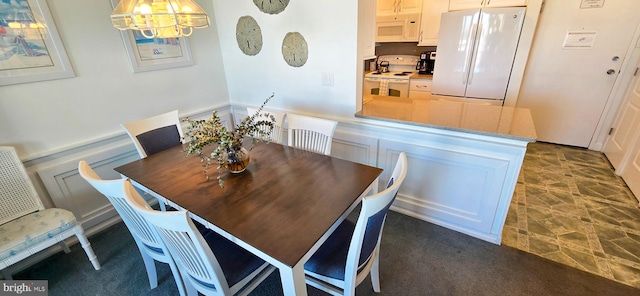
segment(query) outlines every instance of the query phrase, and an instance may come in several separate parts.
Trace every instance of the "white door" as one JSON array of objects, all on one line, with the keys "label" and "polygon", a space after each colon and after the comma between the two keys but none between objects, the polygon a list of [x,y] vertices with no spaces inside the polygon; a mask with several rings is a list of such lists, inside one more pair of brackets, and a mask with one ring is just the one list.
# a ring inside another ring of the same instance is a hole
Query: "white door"
[{"label": "white door", "polygon": [[607,139],[603,151],[612,165],[617,169],[618,175],[623,169],[623,162],[625,157],[636,140],[640,135],[640,73],[637,73],[634,80],[627,91],[626,97],[621,108],[612,133]]},{"label": "white door", "polygon": [[544,9],[540,17],[519,97],[516,106],[531,109],[539,141],[583,147],[588,147],[595,132],[613,88],[640,19],[640,1],[603,1],[601,7],[584,9],[579,8],[581,1],[546,1]]},{"label": "white door", "polygon": [[630,189],[638,200],[640,201],[640,137],[636,137],[636,142],[629,152],[630,157],[621,175]]},{"label": "white door", "polygon": [[[625,181],[636,197],[640,198],[640,63],[639,62],[636,70],[634,79],[628,90],[614,127],[612,135],[608,137],[606,144],[603,151],[611,163],[616,169],[616,173],[622,176]],[[640,49],[640,44],[637,45]]]}]

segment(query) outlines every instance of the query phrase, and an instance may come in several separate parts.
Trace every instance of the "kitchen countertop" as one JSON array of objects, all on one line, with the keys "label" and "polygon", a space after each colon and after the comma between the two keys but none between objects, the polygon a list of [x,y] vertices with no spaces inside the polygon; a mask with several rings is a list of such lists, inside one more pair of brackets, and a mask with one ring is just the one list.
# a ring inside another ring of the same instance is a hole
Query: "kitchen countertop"
[{"label": "kitchen countertop", "polygon": [[[432,79],[433,77],[433,75],[431,74],[422,74],[414,73],[409,76],[410,79]],[[365,75],[370,73],[374,71],[365,71]]]},{"label": "kitchen countertop", "polygon": [[431,74],[417,74],[417,73],[410,76],[410,79],[433,79],[433,75]]},{"label": "kitchen countertop", "polygon": [[387,121],[404,123],[440,129],[471,133],[526,141],[535,143],[537,137],[530,110],[526,108],[507,107],[490,105],[480,102],[479,103],[451,101],[442,96],[433,95],[425,99],[391,97],[387,96],[367,95],[363,99],[363,107],[361,111],[356,113],[356,117],[377,119]]}]

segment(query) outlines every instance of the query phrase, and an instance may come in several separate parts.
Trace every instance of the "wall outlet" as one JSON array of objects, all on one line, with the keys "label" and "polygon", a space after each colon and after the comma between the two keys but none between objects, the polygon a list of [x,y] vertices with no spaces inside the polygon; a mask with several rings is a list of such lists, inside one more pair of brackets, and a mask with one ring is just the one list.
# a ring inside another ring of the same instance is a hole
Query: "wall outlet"
[{"label": "wall outlet", "polygon": [[334,86],[334,75],[333,73],[323,72],[322,75],[322,85],[325,86]]}]

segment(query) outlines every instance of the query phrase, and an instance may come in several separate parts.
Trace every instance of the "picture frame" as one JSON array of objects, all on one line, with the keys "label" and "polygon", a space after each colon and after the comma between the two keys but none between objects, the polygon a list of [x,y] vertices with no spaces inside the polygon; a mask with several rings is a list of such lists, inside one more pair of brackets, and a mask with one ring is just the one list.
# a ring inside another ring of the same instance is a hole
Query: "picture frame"
[{"label": "picture frame", "polygon": [[14,0],[0,7],[0,48],[0,86],[75,77],[75,73],[69,60],[51,14],[46,0]]},{"label": "picture frame", "polygon": [[[120,31],[126,51],[132,66],[133,72],[141,72],[188,66],[193,65],[193,61],[191,55],[187,39],[183,37],[175,38],[154,38],[152,39],[146,38],[140,33],[134,30]],[[114,10],[120,0],[109,0]]]}]

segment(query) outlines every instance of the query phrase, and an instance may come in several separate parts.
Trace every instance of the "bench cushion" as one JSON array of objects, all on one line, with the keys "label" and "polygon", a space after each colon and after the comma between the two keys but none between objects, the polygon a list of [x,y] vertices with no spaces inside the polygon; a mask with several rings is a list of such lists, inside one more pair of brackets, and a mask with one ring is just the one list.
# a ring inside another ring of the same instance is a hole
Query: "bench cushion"
[{"label": "bench cushion", "polygon": [[51,208],[29,214],[1,225],[0,226],[0,261],[8,258],[28,249],[33,246],[49,239],[53,238],[57,235],[77,225],[76,217],[69,211],[58,208]]}]

